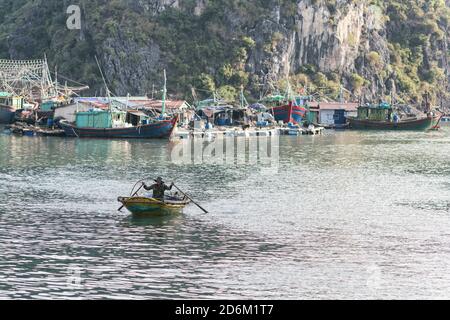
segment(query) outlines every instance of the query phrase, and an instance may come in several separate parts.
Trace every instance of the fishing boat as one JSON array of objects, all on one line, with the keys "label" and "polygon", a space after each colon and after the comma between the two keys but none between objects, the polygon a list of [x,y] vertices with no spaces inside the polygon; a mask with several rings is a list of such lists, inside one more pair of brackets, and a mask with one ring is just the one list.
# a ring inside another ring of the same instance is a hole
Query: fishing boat
[{"label": "fishing boat", "polygon": [[382,103],[374,106],[370,105],[362,106],[358,107],[358,113],[356,117],[347,117],[351,129],[362,130],[403,130],[424,131],[429,130],[438,126],[443,115],[430,113],[422,117],[415,116],[402,119],[395,113],[391,105],[386,103]]},{"label": "fishing boat", "polygon": [[307,114],[307,110],[305,106],[306,98],[304,97],[297,97],[289,99],[282,95],[272,95],[265,98],[263,102],[268,109],[271,113],[277,122],[290,123],[295,124],[299,124],[303,122]]},{"label": "fishing boat", "polygon": [[114,111],[94,110],[76,113],[76,123],[70,123],[64,120],[60,121],[60,125],[67,137],[88,138],[121,138],[144,139],[157,139],[170,138],[175,128],[178,121],[178,115],[167,118],[156,118],[143,120],[136,126],[126,122],[125,120],[127,112],[115,110]]},{"label": "fishing boat", "polygon": [[89,138],[121,138],[144,139],[157,139],[170,138],[178,123],[179,115],[166,116],[166,98],[167,92],[166,85],[167,81],[165,69],[164,71],[164,85],[161,114],[158,116],[150,116],[143,112],[138,110],[123,110],[114,106],[111,100],[110,92],[102,73],[108,95],[108,109],[95,108],[85,111],[75,113],[75,123],[70,123],[64,120],[60,121],[60,125],[68,137]]},{"label": "fishing boat", "polygon": [[186,197],[182,198],[175,196],[166,196],[164,200],[159,200],[154,198],[140,197],[119,197],[118,201],[134,215],[137,216],[160,216],[169,215],[180,214],[184,211],[182,210],[192,201]]},{"label": "fishing boat", "polygon": [[13,122],[15,116],[16,110],[23,108],[24,101],[23,97],[16,97],[9,93],[5,92],[0,92],[0,124],[9,124]]}]

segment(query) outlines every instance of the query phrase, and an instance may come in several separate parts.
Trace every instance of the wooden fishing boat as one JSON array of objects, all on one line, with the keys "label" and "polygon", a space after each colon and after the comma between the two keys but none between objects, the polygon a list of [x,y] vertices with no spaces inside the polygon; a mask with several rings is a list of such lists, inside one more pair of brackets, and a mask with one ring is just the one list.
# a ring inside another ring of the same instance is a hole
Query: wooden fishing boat
[{"label": "wooden fishing boat", "polygon": [[362,106],[358,108],[358,115],[355,117],[347,117],[351,129],[362,130],[401,130],[424,131],[429,130],[438,126],[443,115],[428,114],[427,116],[402,119],[398,118],[389,104],[381,104],[378,106]]},{"label": "wooden fishing boat", "polygon": [[434,116],[432,117],[428,117],[416,119],[403,120],[398,122],[380,121],[375,121],[358,119],[349,117],[348,119],[350,123],[350,128],[360,130],[408,130],[425,131],[437,127],[439,122],[440,118],[439,116]]},{"label": "wooden fishing boat", "polygon": [[287,104],[282,106],[277,107],[273,107],[271,110],[274,117],[277,122],[279,121],[283,121],[285,123],[289,123],[298,124],[302,122],[306,114],[306,110],[303,106],[299,106],[295,105],[291,102]]},{"label": "wooden fishing boat", "polygon": [[286,123],[299,124],[303,122],[307,115],[307,110],[305,105],[309,98],[310,97],[295,97],[287,98],[282,95],[273,95],[265,98],[263,102],[276,121]]},{"label": "wooden fishing boat", "polygon": [[186,198],[181,198],[173,196],[167,196],[164,201],[152,198],[142,197],[119,197],[118,201],[134,215],[137,216],[161,216],[168,215],[181,214],[183,210],[191,201],[190,199]]},{"label": "wooden fishing boat", "polygon": [[118,138],[155,139],[170,138],[175,128],[178,121],[178,116],[175,116],[167,120],[154,120],[152,123],[135,126],[103,127],[97,128],[89,126],[85,127],[70,123],[63,120],[59,122],[67,137],[90,138]]}]

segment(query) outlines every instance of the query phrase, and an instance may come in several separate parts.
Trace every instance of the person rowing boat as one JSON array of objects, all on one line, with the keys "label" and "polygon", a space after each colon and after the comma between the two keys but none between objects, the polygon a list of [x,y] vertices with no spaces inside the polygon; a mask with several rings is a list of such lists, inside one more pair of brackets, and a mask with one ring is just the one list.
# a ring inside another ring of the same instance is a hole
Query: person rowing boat
[{"label": "person rowing boat", "polygon": [[174,183],[173,182],[170,186],[166,185],[161,177],[158,177],[155,181],[156,183],[150,186],[147,186],[144,182],[143,184],[143,188],[148,191],[153,191],[153,198],[156,199],[160,200],[164,200],[165,196],[165,191],[171,191],[174,185]]},{"label": "person rowing boat", "polygon": [[[208,212],[172,182],[169,186],[165,184],[162,178],[158,177],[155,181],[156,183],[150,186],[147,186],[143,179],[136,183],[132,191],[132,195],[129,197],[119,197],[117,200],[123,204],[119,209],[120,212],[125,207],[134,215],[154,215],[179,213],[182,212],[183,208],[192,202],[205,213],[209,213]],[[148,191],[153,191],[153,195],[147,195],[139,196],[139,191],[143,188]],[[179,191],[174,194],[166,197],[165,192],[174,188]],[[134,192],[135,187],[141,182],[141,186]]]}]

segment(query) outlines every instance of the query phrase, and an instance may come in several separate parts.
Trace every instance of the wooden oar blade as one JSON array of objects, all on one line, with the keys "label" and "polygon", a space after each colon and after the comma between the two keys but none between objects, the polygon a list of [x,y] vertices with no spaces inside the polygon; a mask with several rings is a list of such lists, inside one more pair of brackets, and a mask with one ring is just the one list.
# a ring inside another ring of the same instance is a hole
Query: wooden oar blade
[{"label": "wooden oar blade", "polygon": [[174,184],[173,185],[174,187],[185,196],[193,203],[205,213],[205,214],[209,213],[209,212],[197,203],[190,197],[184,192]]}]

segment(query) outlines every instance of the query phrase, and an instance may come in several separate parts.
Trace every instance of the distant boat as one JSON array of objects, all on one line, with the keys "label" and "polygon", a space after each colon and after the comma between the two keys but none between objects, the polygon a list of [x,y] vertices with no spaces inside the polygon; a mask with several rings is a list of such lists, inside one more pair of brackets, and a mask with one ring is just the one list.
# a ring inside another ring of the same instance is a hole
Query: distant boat
[{"label": "distant boat", "polygon": [[307,113],[307,109],[304,105],[305,100],[302,96],[294,99],[287,99],[282,95],[274,95],[268,97],[263,101],[268,109],[272,114],[277,122],[281,121],[284,123],[300,124],[305,118]]},{"label": "distant boat", "polygon": [[[70,123],[64,120],[60,121],[60,125],[68,137],[88,138],[116,138],[157,139],[170,138],[176,126],[178,119],[177,115],[167,119],[150,119],[148,116],[147,119],[140,120],[138,125],[133,125],[125,121],[127,112],[120,111],[92,110],[91,111],[76,113],[76,123]],[[143,113],[141,116],[146,117]]]},{"label": "distant boat", "polygon": [[351,129],[364,130],[405,130],[426,131],[438,127],[439,123],[442,118],[442,115],[429,115],[422,117],[420,117],[401,119],[395,113],[390,105],[386,103],[383,103],[377,106],[360,106],[358,109],[358,115],[355,117],[347,117]]},{"label": "distant boat", "polygon": [[282,121],[285,123],[289,123],[298,124],[302,122],[305,117],[306,111],[305,107],[295,105],[291,102],[290,102],[286,105],[277,107],[273,107],[272,110],[273,115],[276,121]]},{"label": "distant boat", "polygon": [[114,107],[109,94],[110,92],[106,85],[106,82],[102,74],[108,94],[108,110],[100,109],[92,109],[87,111],[75,113],[75,123],[70,123],[64,120],[59,122],[61,127],[69,137],[88,138],[120,138],[143,139],[159,139],[170,138],[179,120],[179,115],[166,116],[166,100],[167,90],[166,85],[167,81],[166,72],[164,69],[164,86],[161,113],[159,117],[155,116],[151,117],[139,110],[131,110],[123,111]]}]

